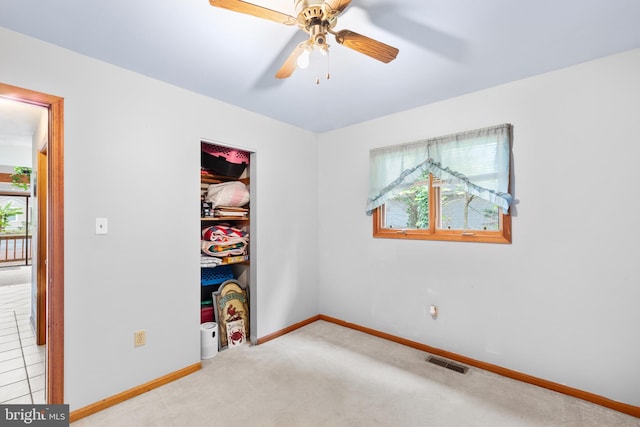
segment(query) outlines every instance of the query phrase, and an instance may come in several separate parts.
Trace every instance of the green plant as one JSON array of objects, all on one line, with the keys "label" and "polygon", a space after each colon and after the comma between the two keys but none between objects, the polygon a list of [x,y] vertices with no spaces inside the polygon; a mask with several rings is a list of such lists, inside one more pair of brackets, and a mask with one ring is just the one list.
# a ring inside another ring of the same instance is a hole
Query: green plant
[{"label": "green plant", "polygon": [[23,190],[28,190],[29,186],[30,176],[32,172],[32,168],[28,167],[16,166],[14,169],[14,173],[11,175],[12,185]]},{"label": "green plant", "polygon": [[22,214],[23,212],[21,208],[16,208],[12,207],[13,202],[11,201],[0,207],[0,232],[3,232],[9,224],[11,217]]}]

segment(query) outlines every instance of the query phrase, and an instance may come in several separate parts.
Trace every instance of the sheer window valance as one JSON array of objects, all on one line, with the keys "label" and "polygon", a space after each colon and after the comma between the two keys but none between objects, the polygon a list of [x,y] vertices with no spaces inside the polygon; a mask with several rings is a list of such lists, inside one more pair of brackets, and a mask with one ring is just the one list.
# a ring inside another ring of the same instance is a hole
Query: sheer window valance
[{"label": "sheer window valance", "polygon": [[404,144],[370,150],[370,179],[369,196],[366,210],[369,215],[377,208],[384,204],[398,192],[414,185],[416,181],[424,179],[425,172],[430,173],[442,181],[463,185],[466,192],[500,206],[506,215],[513,198],[509,193],[511,137],[511,125],[506,124],[498,126]]}]

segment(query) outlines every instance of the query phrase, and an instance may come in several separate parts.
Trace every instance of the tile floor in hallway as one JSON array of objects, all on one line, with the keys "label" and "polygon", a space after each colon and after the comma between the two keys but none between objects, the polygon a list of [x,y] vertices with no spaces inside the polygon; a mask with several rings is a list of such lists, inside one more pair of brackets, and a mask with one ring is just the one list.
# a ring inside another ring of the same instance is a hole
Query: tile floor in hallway
[{"label": "tile floor in hallway", "polygon": [[[16,271],[14,267],[10,267],[12,277],[19,277],[22,283],[12,283],[8,284],[4,281],[0,281],[0,404],[45,404],[45,346],[37,346],[30,322],[30,288],[30,267],[18,267],[25,271]],[[0,276],[9,274],[8,269],[0,268]]]}]

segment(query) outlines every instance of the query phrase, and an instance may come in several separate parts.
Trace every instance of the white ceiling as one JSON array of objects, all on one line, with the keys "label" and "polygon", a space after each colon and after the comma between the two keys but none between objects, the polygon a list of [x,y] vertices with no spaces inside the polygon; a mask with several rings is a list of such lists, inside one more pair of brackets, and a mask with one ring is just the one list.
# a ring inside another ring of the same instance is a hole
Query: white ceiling
[{"label": "white ceiling", "polygon": [[42,115],[46,110],[42,107],[3,98],[0,98],[0,146],[6,146],[31,147],[34,133],[41,119]]},{"label": "white ceiling", "polygon": [[[335,30],[348,29],[397,47],[400,51],[395,61],[384,64],[338,44],[329,37],[331,79],[316,84],[312,69],[296,70],[291,78],[282,81],[273,77],[296,44],[304,39],[305,34],[296,28],[214,7],[206,0],[114,0],[107,2],[80,0],[1,0],[0,5],[0,25],[72,50],[315,132],[324,132],[437,101],[634,48],[640,47],[640,1],[636,0],[386,0],[355,0],[339,18]],[[252,0],[256,4],[294,15],[294,0]]]}]

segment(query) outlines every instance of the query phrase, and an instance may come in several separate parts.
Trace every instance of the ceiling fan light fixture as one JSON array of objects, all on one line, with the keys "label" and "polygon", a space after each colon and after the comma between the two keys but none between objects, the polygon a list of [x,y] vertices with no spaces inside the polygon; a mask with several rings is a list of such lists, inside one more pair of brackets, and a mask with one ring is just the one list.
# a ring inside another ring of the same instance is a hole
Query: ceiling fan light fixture
[{"label": "ceiling fan light fixture", "polygon": [[305,48],[303,52],[299,55],[296,61],[298,67],[302,69],[306,69],[309,65],[310,59],[310,50],[309,48]]}]

